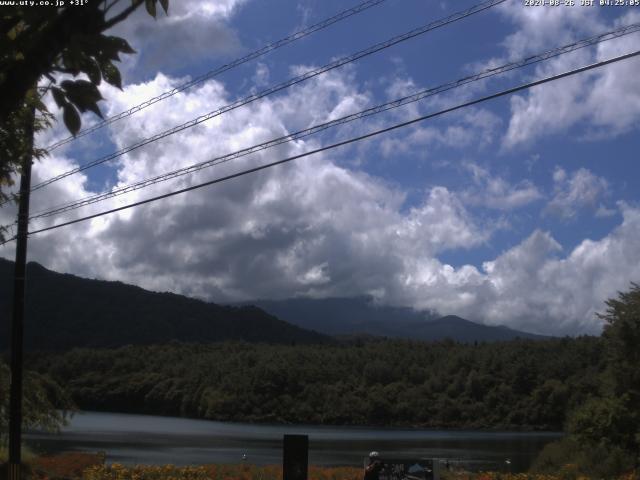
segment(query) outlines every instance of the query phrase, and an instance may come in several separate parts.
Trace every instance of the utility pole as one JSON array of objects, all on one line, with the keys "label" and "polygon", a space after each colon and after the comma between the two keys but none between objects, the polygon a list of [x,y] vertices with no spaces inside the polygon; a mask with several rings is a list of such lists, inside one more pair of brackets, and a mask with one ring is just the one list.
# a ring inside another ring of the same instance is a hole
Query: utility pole
[{"label": "utility pole", "polygon": [[35,117],[35,110],[31,108],[32,113],[26,124],[24,141],[25,145],[23,154],[19,196],[18,225],[14,277],[14,285],[11,332],[11,375],[9,419],[9,480],[21,480],[21,446],[22,412],[23,380],[23,340],[25,297],[25,286],[28,228],[30,191],[31,187],[31,175],[33,148],[33,133]]}]

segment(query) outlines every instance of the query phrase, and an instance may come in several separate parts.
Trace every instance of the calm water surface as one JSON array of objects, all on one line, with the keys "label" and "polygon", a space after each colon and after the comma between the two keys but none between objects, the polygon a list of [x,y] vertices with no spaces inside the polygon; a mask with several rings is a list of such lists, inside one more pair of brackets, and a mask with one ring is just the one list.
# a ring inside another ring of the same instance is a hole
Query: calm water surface
[{"label": "calm water surface", "polygon": [[107,452],[107,461],[128,464],[159,464],[172,463],[178,465],[214,463],[240,463],[243,454],[247,454],[247,462],[260,465],[282,463],[282,434],[308,434],[310,447],[309,462],[316,465],[343,465],[362,466],[363,458],[372,450],[377,450],[388,458],[431,458],[448,459],[454,464],[460,464],[472,469],[489,469],[525,471],[546,443],[560,437],[559,433],[532,433],[390,429],[349,427],[258,425],[115,413],[80,412],[76,414],[60,434],[30,433],[26,435],[26,443],[35,450],[50,453],[68,451]]}]

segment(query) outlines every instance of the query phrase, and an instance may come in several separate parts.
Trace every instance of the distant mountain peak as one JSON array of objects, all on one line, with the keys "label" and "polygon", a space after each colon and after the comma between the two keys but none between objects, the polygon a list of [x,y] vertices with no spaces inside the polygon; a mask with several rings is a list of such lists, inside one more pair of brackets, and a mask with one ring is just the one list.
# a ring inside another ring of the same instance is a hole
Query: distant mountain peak
[{"label": "distant mountain peak", "polygon": [[[372,296],[344,297],[317,299],[301,297],[283,300],[262,300],[230,306],[217,305],[171,293],[150,292],[139,287],[115,281],[90,280],[72,275],[56,273],[35,262],[28,263],[26,343],[32,348],[63,349],[81,346],[108,347],[130,344],[164,343],[173,340],[185,342],[208,342],[222,340],[242,340],[250,342],[289,343],[321,343],[331,341],[328,336],[347,336],[407,338],[413,340],[436,341],[447,338],[462,342],[510,340],[516,338],[539,339],[548,338],[499,326],[482,325],[455,315],[440,316],[430,311],[418,311],[408,307],[387,306],[377,303]],[[0,313],[8,317],[12,288],[13,262],[0,258]],[[7,347],[9,322],[1,322],[0,327],[0,349]]]},{"label": "distant mountain peak", "polygon": [[456,315],[448,315],[440,317],[434,319],[430,321],[430,323],[439,322],[446,323],[473,324],[477,325],[477,323],[471,321],[463,318]]},{"label": "distant mountain peak", "polygon": [[360,297],[328,298],[323,299],[297,298],[281,300],[260,300],[249,302],[290,323],[330,335],[345,336],[376,336],[406,338],[414,340],[437,341],[447,338],[462,342],[511,340],[517,338],[538,339],[549,338],[515,330],[502,326],[489,326],[477,323],[455,315],[440,316],[430,311],[419,311],[406,307],[385,306],[374,302],[373,297],[359,296]]}]

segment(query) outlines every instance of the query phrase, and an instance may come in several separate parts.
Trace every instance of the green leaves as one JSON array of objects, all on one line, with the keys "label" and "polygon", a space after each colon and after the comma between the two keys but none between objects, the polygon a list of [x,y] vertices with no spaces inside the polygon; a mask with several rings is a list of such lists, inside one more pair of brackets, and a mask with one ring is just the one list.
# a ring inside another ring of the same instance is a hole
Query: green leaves
[{"label": "green leaves", "polygon": [[64,80],[61,84],[67,100],[70,102],[82,112],[89,110],[102,118],[102,115],[97,105],[97,102],[103,99],[103,98],[96,85],[89,81],[83,80],[69,81],[71,80]]},{"label": "green leaves", "polygon": [[112,48],[116,48],[120,52],[128,54],[133,54],[137,53],[129,44],[125,39],[119,37],[111,36],[106,37],[106,41],[110,44]]},{"label": "green leaves", "polygon": [[122,82],[120,73],[118,69],[110,62],[106,62],[101,66],[102,70],[103,77],[106,82],[122,90]]},{"label": "green leaves", "polygon": [[54,100],[59,108],[63,109],[63,119],[71,134],[76,135],[80,129],[81,124],[80,113],[90,111],[103,118],[97,102],[103,99],[97,87],[103,79],[108,83],[122,90],[122,80],[120,72],[113,62],[120,60],[120,53],[131,54],[136,52],[125,39],[119,37],[100,34],[94,35],[77,35],[74,43],[64,50],[60,56],[57,71],[73,75],[86,74],[89,80],[65,80],[59,86],[51,89]]},{"label": "green leaves", "polygon": [[[75,136],[81,129],[81,112],[90,111],[101,117],[98,101],[102,98],[97,89],[103,80],[121,89],[123,79],[114,64],[122,54],[134,54],[134,50],[125,39],[106,34],[116,25],[128,22],[130,14],[146,5],[147,11],[155,16],[158,1],[134,0],[116,13],[109,8],[120,0],[112,2],[92,1],[84,8],[30,8],[25,5],[9,9],[2,9],[0,20],[3,40],[0,44],[0,83],[2,94],[0,118],[0,202],[9,199],[7,185],[11,184],[14,174],[18,173],[27,149],[32,157],[43,156],[44,149],[32,147],[26,139],[31,136],[32,108],[36,110],[35,130],[42,130],[48,127],[53,117],[41,101],[28,99],[28,92],[40,79],[47,78],[53,87],[40,85],[40,93],[45,94],[50,91],[57,106],[60,119]],[[86,83],[58,85],[60,78],[83,78]],[[169,0],[160,0],[160,5],[167,13]]]},{"label": "green leaves", "polygon": [[62,52],[61,58],[62,62],[62,66],[67,70],[67,73],[70,73],[75,76],[81,73],[81,67],[80,65],[82,61],[83,52],[74,46]]},{"label": "green leaves", "polygon": [[86,73],[90,80],[93,84],[98,85],[101,83],[102,76],[100,68],[98,64],[94,59],[86,56],[82,64],[82,70]]},{"label": "green leaves", "polygon": [[103,99],[97,87],[104,80],[108,83],[122,90],[122,80],[120,72],[113,62],[120,60],[120,54],[131,54],[136,52],[124,38],[99,33],[90,35],[80,34],[74,36],[74,41],[61,53],[54,71],[69,74],[76,76],[84,73],[90,80],[65,80],[59,86],[51,89],[54,100],[63,111],[63,119],[71,134],[76,135],[80,129],[81,125],[80,113],[90,111],[103,118],[97,102]]},{"label": "green leaves", "polygon": [[76,109],[72,104],[66,103],[63,107],[63,119],[66,126],[70,133],[75,136],[79,131],[81,126],[81,122],[80,117]]},{"label": "green leaves", "polygon": [[[158,0],[145,0],[145,7],[147,11],[152,17],[156,18],[157,12],[157,6]],[[169,0],[159,0],[162,8],[166,14],[168,14]]]},{"label": "green leaves", "polygon": [[61,89],[57,87],[52,87],[52,95],[58,107],[61,108],[67,103],[64,92]]},{"label": "green leaves", "polygon": [[78,80],[74,81],[66,80],[61,83],[62,88],[64,89],[69,100],[81,108],[81,110],[85,109],[88,104],[95,103],[103,98],[96,86],[91,82],[84,80]]},{"label": "green leaves", "polygon": [[[123,86],[122,75],[114,62],[120,61],[121,54],[132,54],[137,53],[124,38],[103,34],[105,22],[104,13],[100,8],[89,14],[82,16],[82,26],[73,29],[72,35],[64,48],[58,51],[55,61],[44,75],[55,84],[57,75],[61,74],[74,76],[85,75],[87,79],[77,80],[66,80],[50,88],[55,103],[62,111],[63,120],[69,131],[75,136],[81,129],[81,114],[90,111],[103,118],[98,102],[103,99],[98,87],[103,80],[121,90]],[[21,51],[17,42],[29,31],[27,27],[33,23],[39,25],[50,20],[47,17],[31,9],[21,13],[12,24],[8,24],[8,39],[11,43],[13,53]],[[168,14],[169,0],[132,0],[132,6],[141,8],[144,3],[147,12],[155,18],[158,12],[158,2],[165,13]],[[5,47],[0,45],[0,53],[4,53]]]},{"label": "green leaves", "polygon": [[156,18],[156,1],[158,0],[145,0],[145,6],[148,13],[155,18]]},{"label": "green leaves", "polygon": [[52,87],[51,91],[55,102],[59,107],[63,109],[63,120],[68,130],[75,136],[81,128],[81,119],[78,111],[83,112],[88,110],[103,118],[102,114],[96,102],[104,99],[94,83],[86,80],[66,80],[60,83],[60,87]]},{"label": "green leaves", "polygon": [[[24,377],[23,412],[23,423],[26,428],[42,428],[48,431],[55,432],[66,424],[69,414],[75,407],[71,399],[63,387],[58,384],[49,377],[33,371],[26,371]],[[9,393],[10,369],[0,359],[0,411],[7,411],[9,404]],[[1,415],[0,420],[0,440],[4,440],[1,436],[8,431],[8,415]]]},{"label": "green leaves", "polygon": [[97,50],[95,55],[99,61],[120,61],[119,53],[132,54],[136,52],[125,39],[118,37],[100,35],[97,46]]}]

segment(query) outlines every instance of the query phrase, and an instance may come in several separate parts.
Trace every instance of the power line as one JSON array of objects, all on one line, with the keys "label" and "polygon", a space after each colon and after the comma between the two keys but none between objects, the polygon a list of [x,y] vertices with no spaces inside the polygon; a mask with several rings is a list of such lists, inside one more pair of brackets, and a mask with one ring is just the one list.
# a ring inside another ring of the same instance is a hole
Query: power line
[{"label": "power line", "polygon": [[111,160],[144,146],[199,124],[267,96],[319,75],[395,45],[443,26],[484,11],[508,0],[488,0],[463,11],[458,12],[382,42],[351,55],[345,57],[276,85],[267,89],[239,100],[160,133],[100,158],[92,161],[34,185],[30,191],[37,190],[57,181]]},{"label": "power line", "polygon": [[551,50],[500,66],[491,68],[469,76],[431,88],[427,89],[327,122],[320,124],[246,148],[153,177],[106,192],[86,197],[50,208],[33,214],[30,218],[32,220],[60,214],[162,182],[246,156],[266,149],[312,135],[336,126],[374,115],[430,97],[461,86],[556,57],[583,48],[591,46],[626,35],[640,31],[640,23],[636,23],[565,45]]},{"label": "power line", "polygon": [[[454,111],[514,93],[590,70],[631,58],[640,55],[640,49],[634,52],[605,60],[529,83],[520,85],[497,93],[486,96],[404,122],[359,136],[277,161],[242,171],[234,174],[219,178],[154,197],[105,211],[29,232],[31,235],[60,228],[146,204],[177,195],[236,178],[305,157],[350,144],[370,138]],[[12,238],[0,244],[4,244],[16,238]]]},{"label": "power line", "polygon": [[92,126],[81,130],[74,136],[69,136],[47,147],[46,150],[50,151],[96,131],[119,120],[130,116],[154,104],[179,93],[229,70],[255,59],[330,26],[335,23],[353,16],[381,3],[387,0],[367,0],[353,7],[338,13],[313,25],[267,45],[229,63],[201,75],[175,88],[143,102],[125,111],[107,118]]}]

